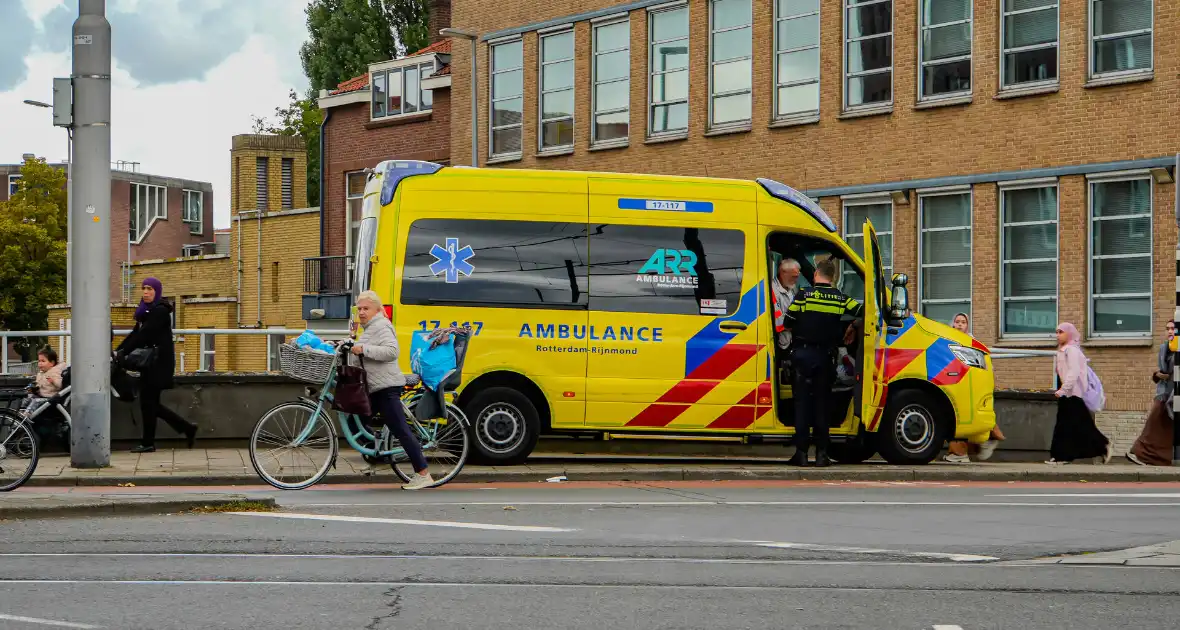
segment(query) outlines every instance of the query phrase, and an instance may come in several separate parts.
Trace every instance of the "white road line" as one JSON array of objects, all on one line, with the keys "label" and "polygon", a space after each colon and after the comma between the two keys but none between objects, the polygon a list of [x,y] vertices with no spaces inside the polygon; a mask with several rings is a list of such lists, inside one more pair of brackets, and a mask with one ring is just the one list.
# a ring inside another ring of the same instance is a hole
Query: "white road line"
[{"label": "white road line", "polygon": [[[1123,502],[1086,503],[1082,502],[1015,502],[963,501],[955,502],[933,501],[770,501],[632,501],[586,501],[578,502],[520,501],[505,500],[492,502],[400,502],[378,503],[289,503],[288,507],[309,508],[334,507],[414,507],[533,506],[573,507],[580,506],[596,507],[625,506],[648,507],[721,506],[812,506],[867,507],[882,506],[905,507],[940,506],[974,507],[1180,507],[1180,501],[1155,503]],[[1038,495],[988,495],[990,496],[1036,496]],[[1051,495],[1065,497],[1086,495]]]},{"label": "white road line", "polygon": [[1180,498],[1180,493],[1045,493],[1041,494],[1027,493],[1018,493],[1014,494],[999,494],[985,495],[991,497],[1026,497],[1059,498],[1075,497],[1084,498],[1152,498],[1156,499],[1175,498]]},{"label": "white road line", "polygon": [[981,562],[998,560],[998,557],[965,554],[938,552],[904,551],[857,547],[785,542],[753,541],[735,541],[756,545],[761,547],[841,553],[878,555],[892,555],[909,557],[950,560],[956,562]]},{"label": "white road line", "polygon": [[0,614],[0,620],[11,621],[40,625],[57,627],[81,629],[95,629],[102,628],[102,626],[38,618],[12,615]]},{"label": "white road line", "polygon": [[534,532],[568,532],[579,531],[575,529],[538,526],[510,525],[446,521],[429,521],[425,520],[382,518],[336,515],[287,513],[237,512],[228,512],[232,515],[302,520],[316,520],[346,522],[413,525],[503,531]]},{"label": "white road line", "polygon": [[963,630],[961,626],[955,625],[934,625],[931,630]]}]

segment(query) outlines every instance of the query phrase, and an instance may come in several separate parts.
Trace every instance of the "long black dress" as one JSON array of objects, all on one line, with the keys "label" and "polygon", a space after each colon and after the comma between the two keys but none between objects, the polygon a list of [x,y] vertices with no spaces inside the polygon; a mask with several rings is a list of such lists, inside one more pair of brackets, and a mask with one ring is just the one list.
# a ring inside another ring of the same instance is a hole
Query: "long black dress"
[{"label": "long black dress", "polygon": [[1081,397],[1069,396],[1059,398],[1056,420],[1052,438],[1050,454],[1054,460],[1062,462],[1105,456],[1106,449],[1110,441],[1096,426],[1094,415],[1090,411]]},{"label": "long black dress", "polygon": [[139,348],[155,347],[158,351],[154,367],[141,373],[139,397],[143,421],[143,446],[154,446],[157,418],[163,419],[176,432],[187,437],[191,446],[197,427],[160,403],[161,392],[174,386],[175,353],[173,345],[171,322],[171,307],[165,300],[158,300],[135,326],[133,330],[119,346],[118,351],[121,356]]}]

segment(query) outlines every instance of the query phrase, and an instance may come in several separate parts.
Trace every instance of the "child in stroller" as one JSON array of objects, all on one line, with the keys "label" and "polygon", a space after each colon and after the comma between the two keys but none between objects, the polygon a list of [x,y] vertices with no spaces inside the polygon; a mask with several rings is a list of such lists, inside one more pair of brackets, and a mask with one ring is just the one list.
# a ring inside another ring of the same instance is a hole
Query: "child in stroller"
[{"label": "child in stroller", "polygon": [[33,424],[35,430],[44,445],[55,441],[67,451],[70,447],[70,425],[68,416],[57,410],[59,406],[64,408],[69,399],[69,366],[60,363],[56,352],[47,346],[38,350],[38,372],[33,382],[28,387],[28,394],[21,404],[21,411]]}]

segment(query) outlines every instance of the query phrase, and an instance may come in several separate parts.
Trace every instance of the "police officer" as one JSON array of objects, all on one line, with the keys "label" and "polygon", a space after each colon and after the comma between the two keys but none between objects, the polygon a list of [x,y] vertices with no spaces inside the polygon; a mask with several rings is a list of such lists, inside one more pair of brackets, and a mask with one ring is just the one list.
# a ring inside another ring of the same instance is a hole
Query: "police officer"
[{"label": "police officer", "polygon": [[827,454],[830,410],[837,349],[844,339],[846,328],[840,321],[844,314],[859,318],[864,310],[862,305],[833,287],[832,283],[836,274],[835,264],[831,258],[817,262],[813,279],[813,286],[800,292],[788,307],[784,326],[792,330],[793,395],[795,403],[795,440],[796,451],[789,463],[795,466],[807,466],[811,430],[814,428],[817,467],[831,466],[831,461]]}]

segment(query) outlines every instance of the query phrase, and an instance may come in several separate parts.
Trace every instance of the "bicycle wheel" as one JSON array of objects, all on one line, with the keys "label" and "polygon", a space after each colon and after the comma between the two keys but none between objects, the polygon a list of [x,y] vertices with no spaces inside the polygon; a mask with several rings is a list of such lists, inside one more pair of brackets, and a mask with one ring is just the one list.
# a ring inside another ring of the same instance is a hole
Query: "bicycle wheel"
[{"label": "bicycle wheel", "polygon": [[[438,487],[447,483],[457,476],[465,463],[469,450],[468,422],[465,416],[459,408],[448,403],[446,420],[436,419],[421,421],[414,418],[412,406],[409,413],[411,430],[418,438],[427,462],[429,471],[434,479],[434,484],[430,487]],[[398,477],[407,482],[414,472],[413,467],[404,454],[394,458],[393,468]]]},{"label": "bicycle wheel", "polygon": [[34,474],[39,456],[39,443],[31,427],[15,412],[3,408],[0,412],[0,492],[10,491],[20,487]]},{"label": "bicycle wheel", "polygon": [[262,416],[252,432],[249,448],[251,461],[258,475],[269,484],[278,489],[293,490],[307,488],[321,480],[335,461],[338,447],[337,436],[332,422],[325,412],[316,413],[316,407],[302,402],[291,402],[278,405]]}]

